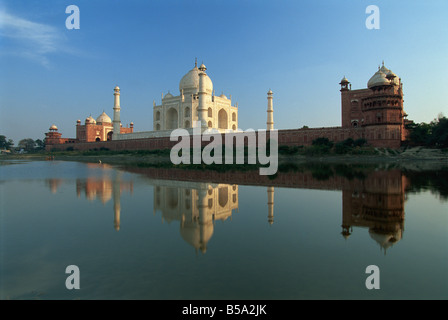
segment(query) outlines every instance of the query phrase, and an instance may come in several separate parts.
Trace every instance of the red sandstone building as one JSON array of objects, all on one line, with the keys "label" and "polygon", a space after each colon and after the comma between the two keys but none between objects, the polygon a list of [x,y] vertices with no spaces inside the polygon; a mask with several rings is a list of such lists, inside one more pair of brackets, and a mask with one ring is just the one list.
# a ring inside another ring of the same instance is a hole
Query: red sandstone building
[{"label": "red sandstone building", "polygon": [[349,81],[344,77],[340,82],[341,88],[341,96],[342,128],[362,128],[361,137],[375,145],[395,148],[400,146],[401,142],[405,140],[407,136],[407,131],[405,127],[407,114],[403,111],[403,87],[400,79],[390,70],[385,67],[383,62],[382,67],[372,76],[368,82],[368,89],[351,90]]},{"label": "red sandstone building", "polygon": [[[339,142],[350,138],[354,140],[365,139],[372,147],[399,148],[408,135],[406,124],[410,122],[403,108],[403,86],[400,78],[383,64],[367,82],[367,88],[352,90],[350,82],[344,77],[340,82],[341,102],[341,127],[335,127],[288,129],[278,130],[278,145],[301,146],[311,145],[313,140],[324,137],[334,142]],[[67,150],[65,144],[73,142],[72,149],[85,150],[97,148],[106,148],[112,150],[162,149],[171,147],[178,142],[171,142],[169,136],[159,136],[152,138],[133,138],[129,137],[125,139],[113,140],[113,122],[104,112],[95,120],[91,117],[87,118],[84,125],[78,120],[76,130],[76,139],[63,139],[56,130],[50,128],[50,132],[46,134],[46,150]],[[273,130],[272,90],[268,94],[269,130]],[[120,134],[133,133],[133,122],[129,128],[123,128],[120,122]],[[114,111],[114,120],[117,112],[117,125],[119,121],[119,99]],[[119,90],[117,86],[114,94],[119,95]]]},{"label": "red sandstone building", "polygon": [[[57,126],[53,125],[49,128],[49,132],[46,133],[45,144],[51,146],[56,145],[89,142],[112,141],[113,127],[111,118],[104,112],[95,120],[91,115],[85,119],[84,125],[81,124],[81,120],[77,120],[76,129],[76,138],[61,138],[62,134],[58,132]],[[129,127],[122,127],[120,123],[120,134],[133,133],[133,122],[131,122]]]}]

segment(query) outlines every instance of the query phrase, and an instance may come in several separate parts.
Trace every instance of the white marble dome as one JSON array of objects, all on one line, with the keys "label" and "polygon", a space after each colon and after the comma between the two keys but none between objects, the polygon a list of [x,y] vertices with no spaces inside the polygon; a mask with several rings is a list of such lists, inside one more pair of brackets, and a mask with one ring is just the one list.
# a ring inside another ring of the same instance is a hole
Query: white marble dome
[{"label": "white marble dome", "polygon": [[110,117],[103,111],[103,113],[97,117],[96,122],[99,123],[112,123],[112,121]]},{"label": "white marble dome", "polygon": [[386,85],[390,85],[390,81],[386,78],[386,74],[380,70],[378,70],[369,80],[367,85],[368,87],[369,88]]},{"label": "white marble dome", "polygon": [[85,123],[88,124],[86,123],[92,124],[96,124],[96,120],[91,116],[87,117],[89,118],[86,118]]},{"label": "white marble dome", "polygon": [[[180,93],[183,89],[184,93],[184,94],[188,92],[197,93],[199,88],[199,74],[200,70],[195,66],[195,67],[188,72],[188,73],[183,76],[179,84],[179,89]],[[212,94],[213,88],[213,84],[209,76],[207,74],[205,77],[205,89],[207,93]]]},{"label": "white marble dome", "polygon": [[[389,69],[385,67],[383,62],[383,65],[378,70],[369,80],[367,85],[369,89],[370,88],[378,86],[394,84],[395,85],[399,85],[399,77]],[[390,75],[394,76],[391,82],[388,78],[388,74],[390,77]]]}]

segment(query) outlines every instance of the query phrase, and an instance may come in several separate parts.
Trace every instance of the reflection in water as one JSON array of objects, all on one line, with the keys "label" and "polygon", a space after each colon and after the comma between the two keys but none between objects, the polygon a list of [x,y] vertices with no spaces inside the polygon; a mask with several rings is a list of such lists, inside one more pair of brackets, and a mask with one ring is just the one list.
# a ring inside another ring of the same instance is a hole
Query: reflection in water
[{"label": "reflection in water", "polygon": [[367,227],[369,230],[369,234],[380,246],[384,251],[402,238],[404,227],[404,210],[406,179],[399,170],[389,171],[375,172],[371,174],[359,184],[354,183],[350,184],[350,187],[342,191],[343,202],[342,225],[342,234],[346,239],[350,236],[353,226],[362,227]]},{"label": "reflection in water", "polygon": [[[299,188],[342,191],[342,235],[347,240],[352,233],[354,227],[368,228],[370,237],[376,241],[384,252],[402,238],[404,229],[404,214],[405,191],[408,186],[407,179],[400,170],[390,170],[388,171],[374,171],[359,179],[336,175],[328,175],[326,179],[316,178],[314,172],[289,172],[279,176],[274,180],[267,180],[266,182],[254,181],[258,184],[265,184],[267,189],[267,222],[272,225],[274,221],[274,186]],[[238,209],[238,184],[210,183],[191,180],[202,178],[193,171],[190,178],[187,171],[183,171],[184,181],[172,180],[173,175],[169,170],[161,171],[154,169],[139,169],[139,173],[147,175],[149,184],[154,185],[154,196],[153,211],[161,213],[162,222],[179,221],[181,237],[197,251],[206,252],[208,243],[213,235],[215,221],[231,219],[233,211]],[[76,179],[76,191],[79,198],[83,192],[88,200],[98,199],[104,204],[112,199],[114,206],[114,228],[118,231],[120,227],[120,216],[121,212],[120,197],[124,191],[133,192],[133,182],[122,180],[122,170],[104,170],[104,176]],[[232,173],[233,181],[253,184],[250,174],[242,172],[236,175]],[[63,180],[49,179],[46,183],[54,194]],[[221,178],[228,181],[225,173]]]},{"label": "reflection in water", "polygon": [[[133,181],[126,181],[122,179],[123,172],[118,170],[109,170],[113,168],[105,164],[101,165],[88,163],[87,166],[90,169],[95,169],[99,168],[102,169],[102,175],[97,177],[95,176],[84,179],[76,179],[76,192],[79,199],[83,193],[89,201],[100,200],[104,205],[112,199],[113,200],[114,218],[114,227],[118,232],[120,229],[120,218],[121,212],[120,197],[123,192],[128,192],[133,193]],[[55,194],[63,182],[63,179],[47,179],[46,183],[49,187],[52,193]]]},{"label": "reflection in water", "polygon": [[176,221],[180,221],[180,232],[183,239],[197,250],[205,253],[207,249],[207,244],[213,235],[214,227],[214,221],[219,220],[224,221],[232,217],[232,211],[238,209],[238,186],[234,185],[186,182],[166,180],[153,180],[154,188],[154,212],[161,211],[162,220],[169,222]]}]

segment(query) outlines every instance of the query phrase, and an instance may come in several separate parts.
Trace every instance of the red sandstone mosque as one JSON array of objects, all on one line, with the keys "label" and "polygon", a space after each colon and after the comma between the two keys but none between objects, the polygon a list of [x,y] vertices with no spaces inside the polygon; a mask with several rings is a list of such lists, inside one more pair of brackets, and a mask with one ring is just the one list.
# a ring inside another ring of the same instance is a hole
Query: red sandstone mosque
[{"label": "red sandstone mosque", "polygon": [[[51,126],[45,140],[47,151],[56,150],[66,150],[69,143],[73,150],[85,150],[103,148],[114,150],[159,149],[172,147],[175,143],[170,142],[170,134],[173,129],[180,128],[191,130],[196,121],[204,128],[213,128],[222,133],[230,131],[238,134],[238,105],[232,105],[231,99],[224,95],[216,96],[212,81],[206,73],[206,68],[203,64],[198,68],[196,64],[181,80],[179,86],[179,96],[174,96],[169,93],[162,97],[162,105],[154,105],[154,131],[142,132],[134,132],[132,121],[129,127],[123,127],[120,120],[120,87],[114,87],[114,116],[113,121],[104,111],[96,120],[90,116],[85,120],[84,126],[79,119],[76,125],[76,138],[62,138],[55,125]],[[278,145],[310,145],[314,139],[324,137],[336,143],[348,139],[366,139],[368,144],[376,147],[399,148],[408,135],[406,124],[410,122],[403,108],[403,85],[400,78],[383,63],[367,82],[367,88],[352,90],[350,82],[345,76],[340,82],[341,102],[341,127],[334,127],[291,129],[278,130]],[[267,130],[274,130],[273,109],[273,94],[270,89],[267,95]]]}]

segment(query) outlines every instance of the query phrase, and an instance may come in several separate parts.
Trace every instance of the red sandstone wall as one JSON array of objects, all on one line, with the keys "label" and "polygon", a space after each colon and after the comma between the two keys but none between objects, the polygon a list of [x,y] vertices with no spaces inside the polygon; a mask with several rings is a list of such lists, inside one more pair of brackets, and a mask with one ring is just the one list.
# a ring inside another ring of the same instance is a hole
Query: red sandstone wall
[{"label": "red sandstone wall", "polygon": [[[359,128],[350,128],[335,127],[331,128],[296,129],[286,130],[278,130],[278,144],[292,146],[308,146],[312,144],[312,141],[320,137],[325,137],[334,142],[340,142],[349,138],[355,139],[366,138],[371,145],[375,147],[395,148],[399,148],[401,143],[399,134],[393,139],[385,133],[381,136],[383,139],[369,139],[368,130],[374,129],[367,129],[363,127]],[[155,138],[126,140],[76,143],[69,146],[75,150],[79,150],[83,151],[97,149],[106,148],[110,150],[148,150],[172,148],[178,141],[170,141],[170,137],[164,137],[162,138]],[[66,144],[62,145],[56,145],[46,146],[46,151],[66,150],[68,146]],[[375,130],[387,130],[387,128],[379,129],[375,128]],[[372,138],[379,136],[372,133]],[[203,142],[202,145],[206,145],[210,142]],[[270,137],[267,134],[267,139]],[[225,141],[223,136],[223,142]]]}]

